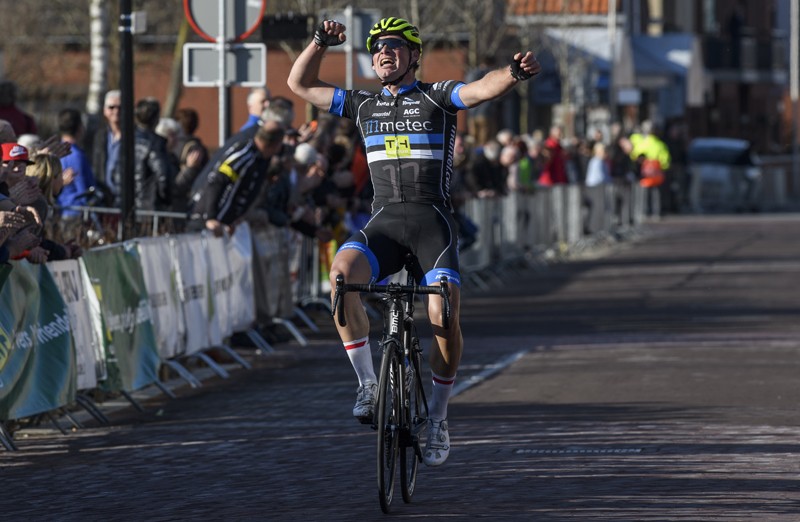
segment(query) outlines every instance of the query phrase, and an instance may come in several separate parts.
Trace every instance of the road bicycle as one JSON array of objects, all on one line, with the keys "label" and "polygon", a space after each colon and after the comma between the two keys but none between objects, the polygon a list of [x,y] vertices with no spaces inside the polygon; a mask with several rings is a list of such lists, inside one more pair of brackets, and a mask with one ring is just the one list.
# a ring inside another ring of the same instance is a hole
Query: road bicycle
[{"label": "road bicycle", "polygon": [[408,256],[405,264],[408,275],[406,284],[395,283],[383,284],[346,284],[342,275],[337,276],[332,312],[342,327],[346,325],[343,306],[339,306],[340,297],[349,292],[378,294],[384,304],[384,329],[381,342],[382,359],[380,368],[376,409],[372,426],[377,432],[377,470],[379,499],[382,511],[388,514],[393,497],[398,459],[403,501],[409,504],[414,493],[419,465],[422,461],[421,437],[427,427],[428,405],[421,378],[421,364],[422,352],[414,323],[414,300],[416,295],[439,295],[443,298],[442,324],[445,329],[449,328],[450,314],[449,292],[447,278],[443,276],[440,281],[441,286],[419,286],[411,275],[415,260],[413,256]]}]

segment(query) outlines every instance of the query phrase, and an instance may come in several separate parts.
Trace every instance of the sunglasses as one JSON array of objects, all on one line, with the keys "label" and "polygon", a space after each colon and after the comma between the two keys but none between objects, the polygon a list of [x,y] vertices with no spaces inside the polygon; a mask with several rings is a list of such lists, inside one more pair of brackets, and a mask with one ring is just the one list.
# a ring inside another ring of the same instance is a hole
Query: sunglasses
[{"label": "sunglasses", "polygon": [[371,50],[371,54],[376,54],[380,52],[385,48],[396,50],[404,47],[408,47],[408,44],[404,40],[391,38],[391,39],[378,40],[372,45]]}]

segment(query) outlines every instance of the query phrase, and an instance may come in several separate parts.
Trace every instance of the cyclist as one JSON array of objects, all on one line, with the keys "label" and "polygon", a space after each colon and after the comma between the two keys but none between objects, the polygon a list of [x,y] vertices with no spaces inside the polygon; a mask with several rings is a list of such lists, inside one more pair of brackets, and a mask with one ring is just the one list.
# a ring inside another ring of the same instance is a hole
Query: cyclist
[{"label": "cyclist", "polygon": [[[355,120],[365,142],[374,195],[370,221],[341,246],[334,259],[330,275],[333,289],[337,275],[342,274],[347,283],[366,283],[379,280],[402,269],[406,252],[414,253],[419,262],[414,275],[422,284],[437,285],[441,275],[447,276],[451,290],[452,316],[449,330],[441,326],[442,303],[440,296],[430,296],[427,307],[434,333],[433,348],[430,352],[430,365],[433,376],[433,390],[429,408],[428,434],[423,459],[428,466],[439,466],[448,458],[450,446],[447,419],[447,406],[461,357],[463,343],[459,321],[459,269],[457,231],[450,201],[450,179],[452,174],[457,112],[503,95],[519,82],[539,73],[541,67],[531,52],[515,54],[509,65],[492,71],[474,82],[446,81],[431,84],[418,81],[415,74],[422,54],[422,41],[417,28],[404,19],[391,17],[382,19],[372,27],[365,46],[372,56],[372,67],[384,88],[378,93],[341,89],[319,80],[321,62],[327,47],[345,42],[345,25],[328,19],[319,25],[312,41],[294,62],[287,83],[294,93],[320,109]],[[368,318],[357,294],[345,294],[343,303],[348,325],[336,327],[360,382],[353,415],[363,423],[372,423],[377,385],[368,339],[369,329]]]}]

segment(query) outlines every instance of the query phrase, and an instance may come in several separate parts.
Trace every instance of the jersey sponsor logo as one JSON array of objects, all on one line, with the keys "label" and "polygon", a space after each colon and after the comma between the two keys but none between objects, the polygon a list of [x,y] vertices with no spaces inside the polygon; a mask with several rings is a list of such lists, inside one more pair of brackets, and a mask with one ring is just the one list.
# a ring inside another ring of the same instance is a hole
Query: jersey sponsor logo
[{"label": "jersey sponsor logo", "polygon": [[387,101],[377,100],[375,103],[376,106],[385,106],[387,107],[392,106],[392,103]]},{"label": "jersey sponsor logo", "polygon": [[446,80],[448,81],[437,82],[433,84],[432,88],[435,90],[443,90],[447,88],[449,84],[453,82],[453,80]]},{"label": "jersey sponsor logo", "polygon": [[374,113],[370,116],[375,117],[386,117],[391,115],[391,111],[387,111],[385,112],[378,113]]},{"label": "jersey sponsor logo", "polygon": [[385,148],[387,157],[391,158],[410,157],[411,155],[411,146],[409,136],[386,136],[384,140]]},{"label": "jersey sponsor logo", "polygon": [[407,98],[403,98],[402,103],[404,105],[418,105],[422,102],[419,100],[415,100]]},{"label": "jersey sponsor logo", "polygon": [[363,90],[359,90],[358,93],[362,95],[369,96],[374,96],[375,93]]},{"label": "jersey sponsor logo", "polygon": [[394,134],[398,132],[434,132],[433,123],[429,121],[413,121],[409,120],[393,121],[382,121],[375,119],[364,121],[364,130],[366,135],[385,134]]},{"label": "jersey sponsor logo", "polygon": [[404,116],[416,116],[420,115],[420,109],[418,108],[408,108],[410,109],[405,109],[403,113]]}]

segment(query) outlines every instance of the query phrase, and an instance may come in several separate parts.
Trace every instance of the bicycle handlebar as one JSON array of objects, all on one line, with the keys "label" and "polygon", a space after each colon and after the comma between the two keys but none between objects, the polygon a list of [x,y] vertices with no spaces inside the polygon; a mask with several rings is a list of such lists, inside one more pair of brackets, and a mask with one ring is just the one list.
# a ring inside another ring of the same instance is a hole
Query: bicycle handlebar
[{"label": "bicycle handlebar", "polygon": [[340,296],[349,292],[386,294],[391,298],[397,298],[406,295],[422,294],[427,295],[440,295],[443,299],[442,321],[444,329],[449,329],[450,309],[448,279],[443,275],[440,280],[441,286],[403,285],[396,283],[391,283],[387,285],[375,284],[345,284],[341,274],[336,277],[336,289],[332,309],[332,316],[336,317],[339,323],[343,328],[347,324],[344,315],[344,307],[339,305]]}]

